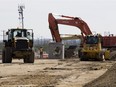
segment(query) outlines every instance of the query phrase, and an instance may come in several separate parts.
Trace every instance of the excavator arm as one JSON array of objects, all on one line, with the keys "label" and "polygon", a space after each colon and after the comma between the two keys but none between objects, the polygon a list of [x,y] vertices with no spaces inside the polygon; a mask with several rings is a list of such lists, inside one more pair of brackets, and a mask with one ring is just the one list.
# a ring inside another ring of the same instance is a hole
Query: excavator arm
[{"label": "excavator arm", "polygon": [[49,26],[52,36],[53,40],[55,40],[57,42],[61,42],[62,41],[59,33],[58,25],[57,20],[53,17],[54,16],[50,13],[48,17]]},{"label": "excavator arm", "polygon": [[55,19],[53,15],[51,14],[53,13],[49,13],[48,19],[49,25],[49,27],[54,41],[55,40],[57,42],[61,42],[62,40],[59,33],[58,24],[60,24],[72,26],[78,27],[81,31],[82,36],[84,37],[84,35],[88,35],[92,34],[92,33],[86,22],[85,22],[81,19],[77,17],[72,17],[61,15],[60,16],[66,19]]}]

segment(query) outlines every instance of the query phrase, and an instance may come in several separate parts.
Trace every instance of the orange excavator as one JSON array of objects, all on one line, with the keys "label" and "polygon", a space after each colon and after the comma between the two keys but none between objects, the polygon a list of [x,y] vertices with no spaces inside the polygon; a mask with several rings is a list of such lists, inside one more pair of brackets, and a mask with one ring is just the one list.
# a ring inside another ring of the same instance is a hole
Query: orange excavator
[{"label": "orange excavator", "polygon": [[93,59],[102,60],[109,59],[110,57],[110,53],[112,48],[116,48],[116,36],[111,35],[107,36],[102,36],[99,34],[93,35],[89,27],[86,22],[81,19],[78,17],[73,17],[61,15],[60,16],[64,18],[60,19],[56,19],[53,15],[52,13],[49,13],[48,17],[49,27],[54,41],[55,40],[57,42],[62,42],[62,39],[59,32],[58,24],[68,25],[70,26],[74,26],[80,29],[81,33],[81,35],[82,39],[81,37],[83,44],[82,42],[82,47],[80,51],[79,50],[79,54],[80,60],[86,60]]}]

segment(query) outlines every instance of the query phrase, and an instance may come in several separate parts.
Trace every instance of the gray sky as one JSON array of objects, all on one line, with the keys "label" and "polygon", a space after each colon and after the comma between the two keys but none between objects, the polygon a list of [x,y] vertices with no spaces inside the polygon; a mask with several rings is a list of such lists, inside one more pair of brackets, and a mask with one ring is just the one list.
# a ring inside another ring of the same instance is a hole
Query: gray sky
[{"label": "gray sky", "polygon": [[[70,16],[79,17],[85,21],[89,26],[91,30],[91,31],[99,33],[104,34],[104,32],[110,32],[112,35],[112,33],[116,35],[115,28],[116,30],[116,0],[0,0],[0,28],[1,32],[0,35],[2,35],[2,30],[6,30],[10,28],[15,28],[19,26],[19,22],[18,17],[19,17],[18,10],[18,4],[23,4],[25,5],[24,14],[24,20],[25,28],[30,28],[34,30],[34,34],[35,38],[51,38],[51,34],[49,29],[48,26],[48,13],[52,13],[57,14]],[[60,33],[63,34],[80,34],[80,30],[78,28],[67,26],[60,25],[59,27],[60,29]]]}]

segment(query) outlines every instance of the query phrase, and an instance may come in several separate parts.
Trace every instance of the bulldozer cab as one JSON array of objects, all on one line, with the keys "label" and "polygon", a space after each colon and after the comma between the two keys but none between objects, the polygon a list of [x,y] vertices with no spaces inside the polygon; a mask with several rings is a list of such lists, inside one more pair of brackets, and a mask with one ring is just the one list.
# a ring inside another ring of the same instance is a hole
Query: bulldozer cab
[{"label": "bulldozer cab", "polygon": [[86,39],[86,44],[98,44],[99,42],[99,37],[97,36],[87,36]]},{"label": "bulldozer cab", "polygon": [[99,35],[89,35],[85,37],[85,40],[83,45],[85,46],[83,46],[84,50],[88,51],[87,50],[89,51],[90,50],[101,50],[101,40]]}]

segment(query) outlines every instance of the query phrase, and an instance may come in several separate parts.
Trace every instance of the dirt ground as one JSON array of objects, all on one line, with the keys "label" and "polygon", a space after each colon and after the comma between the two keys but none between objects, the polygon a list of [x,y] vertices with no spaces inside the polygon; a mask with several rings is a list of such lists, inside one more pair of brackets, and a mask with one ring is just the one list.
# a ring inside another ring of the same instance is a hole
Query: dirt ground
[{"label": "dirt ground", "polygon": [[[4,64],[0,63],[0,87],[82,87],[87,83],[88,83],[94,80],[104,74],[115,62],[116,61],[107,61],[103,62],[95,61],[79,61],[79,59],[68,59],[64,60],[52,59],[36,59],[34,64],[25,64],[24,65],[23,60],[19,60],[15,59],[12,64]],[[93,87],[89,85],[88,87]],[[98,87],[100,86],[96,86],[94,87]]]},{"label": "dirt ground", "polygon": [[98,78],[91,82],[85,85],[84,87],[116,87],[116,64],[114,64],[107,72]]}]

